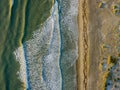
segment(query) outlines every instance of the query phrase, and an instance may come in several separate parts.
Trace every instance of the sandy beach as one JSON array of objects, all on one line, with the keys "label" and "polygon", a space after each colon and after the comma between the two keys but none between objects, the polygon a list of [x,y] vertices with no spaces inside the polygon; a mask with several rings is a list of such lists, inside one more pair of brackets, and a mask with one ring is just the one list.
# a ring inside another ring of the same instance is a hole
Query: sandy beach
[{"label": "sandy beach", "polygon": [[[119,15],[115,15],[114,11],[112,11],[113,6],[119,2],[115,1],[117,2],[110,0],[112,1],[106,1],[105,6],[106,7],[102,6],[102,7],[99,6],[101,2],[96,0],[79,0],[79,13],[78,17],[79,35],[79,57],[77,61],[77,74],[78,82],[77,80],[78,85],[77,90],[103,90],[103,88],[107,88],[107,86],[103,86],[106,84],[106,81],[102,81],[107,79],[107,75],[103,80],[100,78],[103,78],[104,74],[101,70],[100,72],[99,66],[101,62],[104,63],[108,60],[104,59],[106,60],[103,59],[106,58],[110,55],[116,56],[119,53],[115,47],[119,47],[119,42],[117,42],[118,38],[118,31],[117,33],[113,32],[113,29],[115,29],[115,27],[119,25],[119,21],[120,21]],[[108,49],[102,48],[101,46],[103,45],[110,46]],[[107,70],[106,71],[107,73]]]},{"label": "sandy beach", "polygon": [[86,0],[79,0],[79,13],[78,17],[79,29],[79,57],[77,63],[78,80],[78,90],[98,90],[97,87],[98,73],[99,69],[98,71],[99,48],[99,36],[98,32],[97,27],[101,27],[99,26],[99,22],[96,22],[97,18],[96,13],[96,8],[93,8],[93,6],[95,7],[95,0],[93,0],[93,2]]},{"label": "sandy beach", "polygon": [[[96,60],[100,57],[98,57],[99,53],[98,46],[99,48],[99,38],[98,31],[96,30],[98,26],[97,24],[93,25],[95,24],[93,23],[98,23],[96,22],[97,18],[96,17],[95,8],[93,8],[95,5],[95,0],[91,1],[93,2],[86,0],[79,0],[79,13],[78,17],[79,29],[79,57],[77,61],[77,66],[78,82],[77,80],[78,84],[78,90],[97,90],[97,82],[96,82],[98,78],[98,60]],[[95,14],[93,14],[94,12]]]},{"label": "sandy beach", "polygon": [[79,7],[78,11],[79,9],[78,19],[79,35],[79,43],[78,41],[79,46],[79,50],[78,53],[79,51],[79,56],[77,62],[77,73],[78,71],[77,75],[78,81],[77,81],[78,83],[77,86],[78,84],[77,89],[80,90],[87,90],[88,84],[88,71],[89,67],[88,62],[89,64],[88,60],[89,61],[88,59],[89,55],[89,49],[88,34],[88,8],[87,10],[88,6],[87,0],[79,0]]},{"label": "sandy beach", "polygon": [[3,0],[0,4],[0,66],[0,90],[120,90],[120,0]]}]

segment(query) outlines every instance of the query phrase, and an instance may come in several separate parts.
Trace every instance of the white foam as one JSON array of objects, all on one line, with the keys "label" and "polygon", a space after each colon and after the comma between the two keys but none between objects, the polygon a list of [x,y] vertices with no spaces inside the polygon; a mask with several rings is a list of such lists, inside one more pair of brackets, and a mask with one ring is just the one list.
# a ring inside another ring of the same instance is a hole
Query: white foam
[{"label": "white foam", "polygon": [[78,11],[78,0],[60,0],[61,4],[61,11],[60,16],[61,18],[60,22],[61,26],[62,38],[62,51],[61,62],[62,72],[64,73],[62,73],[64,80],[63,88],[66,90],[67,89],[71,90],[75,90],[76,88],[77,83],[76,76],[76,66],[75,68],[77,57],[78,59],[78,33],[79,35],[78,30],[78,25],[77,21]]},{"label": "white foam", "polygon": [[15,57],[16,55],[16,59],[20,64],[20,72],[19,70],[17,74],[19,75],[19,78],[26,86],[27,89],[27,79],[26,75],[27,77],[26,71],[26,67],[25,60],[23,47],[22,46],[20,47],[14,51]]},{"label": "white foam", "polygon": [[[60,1],[62,2],[62,6],[60,7],[62,7],[61,18],[61,30],[63,34],[63,41],[62,39],[63,48],[67,49],[64,53],[63,51],[63,59],[64,57],[63,61],[64,61],[63,63],[71,62],[70,66],[71,66],[75,65],[76,59],[77,61],[78,53],[78,25],[77,21],[78,11],[78,0],[63,0],[65,1]],[[71,46],[73,45],[74,47],[67,48],[66,45],[68,45],[67,43],[68,41],[71,45]],[[67,7],[67,5],[68,1],[69,3]]]},{"label": "white foam", "polygon": [[[19,61],[20,65],[20,69],[19,73],[21,81],[22,81],[26,82],[26,84],[29,83],[32,90],[62,90],[62,79],[61,72],[60,68],[59,63],[61,44],[61,40],[59,27],[58,4],[56,1],[55,3],[51,10],[51,15],[43,24],[39,29],[33,32],[33,36],[32,39],[29,40],[24,43],[23,42],[23,46],[18,48],[14,53],[15,53],[17,61]],[[77,44],[78,40],[78,36],[77,19],[78,0],[71,0],[71,2],[70,9],[65,13],[67,13],[61,20],[65,25],[62,27],[68,27],[68,30],[66,31],[68,36],[68,40],[71,40],[71,42],[75,43],[75,48],[71,48],[63,53],[63,56],[65,61],[62,62],[66,63],[64,64],[69,63],[69,66],[73,66],[75,64],[78,54],[78,48]],[[27,73],[26,75],[26,67],[25,63],[26,61],[28,65],[27,67],[29,71],[29,75],[30,79],[28,82],[24,81],[26,80]],[[64,47],[68,47],[64,44],[67,43],[67,39],[66,39],[64,40],[63,40]],[[70,82],[75,82],[76,80],[75,76],[73,81]],[[61,27],[62,31],[63,33],[64,31]],[[63,11],[65,11],[64,9]],[[64,37],[62,38],[64,39]],[[24,45],[24,49],[23,47]],[[24,55],[25,54],[27,55]],[[27,57],[24,57],[25,56]],[[73,86],[74,88],[74,85]]]},{"label": "white foam", "polygon": [[[25,60],[26,59],[28,65],[27,67],[29,72],[29,76],[30,78],[28,83],[29,83],[32,90],[61,90],[62,85],[61,84],[62,82],[61,77],[61,73],[59,65],[60,49],[61,44],[60,37],[59,23],[58,18],[59,20],[58,13],[58,4],[56,1],[55,4],[52,9],[51,11],[51,15],[43,24],[41,28],[33,32],[33,36],[32,39],[29,40],[24,43],[23,42],[24,49],[21,47],[20,47],[15,51],[16,59],[19,61],[20,65],[20,78],[23,82],[23,78],[26,78],[25,67]],[[25,53],[26,58],[25,58],[24,57],[23,49]]]}]

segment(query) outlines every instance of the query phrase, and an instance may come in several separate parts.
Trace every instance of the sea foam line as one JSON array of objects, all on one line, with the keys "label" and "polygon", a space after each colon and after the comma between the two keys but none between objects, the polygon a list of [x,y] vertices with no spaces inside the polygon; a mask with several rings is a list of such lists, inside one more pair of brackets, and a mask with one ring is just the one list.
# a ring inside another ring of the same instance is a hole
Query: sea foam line
[{"label": "sea foam line", "polygon": [[[63,82],[62,81],[63,85],[62,83],[63,88],[61,89],[69,90],[67,89],[72,90],[74,90],[75,89],[77,84],[76,77],[76,67],[75,67],[76,61],[78,57],[78,26],[77,22],[78,10],[78,0],[59,0],[59,17],[61,36],[61,45],[62,51],[60,59],[60,65],[62,70],[61,70]],[[75,69],[70,70],[71,66],[73,68]],[[68,74],[71,72],[73,72],[73,74]],[[68,80],[69,78],[69,82]],[[73,46],[75,47],[72,47]],[[69,87],[70,86],[72,87]]]},{"label": "sea foam line", "polygon": [[[51,16],[47,19],[40,29],[33,32],[33,38],[29,40],[24,43],[23,42],[23,46],[18,48],[14,53],[16,57],[20,64],[20,69],[19,73],[21,81],[24,81],[26,85],[29,90],[39,90],[37,89],[44,90],[61,90],[61,71],[59,66],[60,48],[60,33],[59,29],[58,14],[58,4],[56,1],[53,7],[51,12]],[[46,76],[46,81],[45,79]],[[44,72],[44,76],[43,74]]]},{"label": "sea foam line", "polygon": [[26,69],[27,67],[26,66],[26,62],[25,64],[26,61],[24,55],[24,53],[23,46],[20,47],[14,51],[15,57],[16,55],[16,59],[20,64],[20,72],[19,70],[17,74],[19,75],[19,79],[24,83],[26,89],[27,87],[28,89],[28,84],[27,75],[26,71],[27,73]]}]

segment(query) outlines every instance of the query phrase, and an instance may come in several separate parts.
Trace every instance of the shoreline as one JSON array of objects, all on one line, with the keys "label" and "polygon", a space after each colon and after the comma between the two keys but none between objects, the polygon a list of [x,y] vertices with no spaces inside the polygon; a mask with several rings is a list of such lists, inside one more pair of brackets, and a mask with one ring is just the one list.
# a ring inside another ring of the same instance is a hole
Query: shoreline
[{"label": "shoreline", "polygon": [[19,48],[14,51],[14,54],[16,58],[16,61],[19,62],[20,66],[20,70],[18,72],[19,77],[18,77],[21,82],[23,82],[24,86],[24,90],[28,88],[28,78],[27,80],[28,76],[27,74],[29,73],[25,70],[27,69],[26,60],[25,59],[23,46],[20,46]]},{"label": "shoreline", "polygon": [[78,52],[79,55],[76,66],[77,70],[77,90],[87,90],[88,86],[88,77],[89,63],[88,65],[89,61],[88,63],[89,51],[89,43],[88,36],[89,38],[88,31],[88,5],[87,0],[83,1],[85,0],[79,0],[79,4],[78,9],[79,10],[78,13],[78,28],[79,36],[78,47],[79,45]]}]

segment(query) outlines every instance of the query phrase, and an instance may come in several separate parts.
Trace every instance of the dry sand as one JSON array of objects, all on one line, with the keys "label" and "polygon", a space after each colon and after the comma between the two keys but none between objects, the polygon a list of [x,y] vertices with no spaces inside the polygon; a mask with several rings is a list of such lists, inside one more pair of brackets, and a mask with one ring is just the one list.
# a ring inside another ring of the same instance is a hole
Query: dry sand
[{"label": "dry sand", "polygon": [[[112,42],[112,39],[111,41],[106,38],[107,39],[103,40],[105,38],[101,35],[106,35],[106,33],[109,33],[114,26],[118,24],[119,21],[120,23],[120,18],[119,16],[115,16],[112,12],[109,5],[110,4],[115,0],[111,0],[108,4],[108,8],[102,8],[102,9],[98,7],[99,3],[98,4],[99,0],[79,0],[79,13],[78,17],[79,29],[79,57],[77,61],[77,74],[78,82],[77,80],[78,89],[76,90],[101,90],[99,87],[100,84],[101,86],[101,82],[99,82],[99,81],[102,76],[100,76],[99,64],[100,64],[102,56],[100,51],[101,49],[101,47],[100,46],[103,41],[105,41],[105,43]],[[104,55],[106,52],[101,53]]]},{"label": "dry sand", "polygon": [[96,0],[91,0],[93,1],[89,1],[89,12],[90,10],[89,17],[89,39],[90,43],[89,50],[90,53],[89,58],[89,63],[90,61],[89,66],[89,79],[88,84],[89,82],[88,87],[88,89],[86,90],[98,90],[98,86],[99,74],[99,62],[100,56],[99,58],[100,54],[99,50],[100,48],[99,49],[100,43],[100,41],[99,43],[100,37],[99,30],[101,26],[99,18],[99,11],[97,11],[97,9]]},{"label": "dry sand", "polygon": [[99,64],[99,54],[100,56],[99,47],[99,42],[100,36],[98,31],[100,27],[99,21],[101,20],[98,20],[98,15],[97,15],[98,13],[96,9],[96,0],[89,1],[87,0],[79,0],[79,13],[78,17],[79,29],[79,57],[77,61],[77,65],[78,79],[78,90],[98,90],[97,82],[99,78],[99,72],[98,68]]},{"label": "dry sand", "polygon": [[78,81],[77,85],[79,86],[77,86],[78,88],[76,89],[81,90],[87,90],[88,84],[88,71],[89,63],[88,65],[89,61],[88,63],[89,59],[88,61],[89,52],[89,48],[88,35],[88,8],[87,10],[88,6],[88,3],[87,2],[89,1],[85,0],[79,0],[79,9],[78,20],[79,26],[78,24],[79,30],[79,56],[77,62],[77,73],[78,71],[77,76],[78,79],[77,83]]}]

